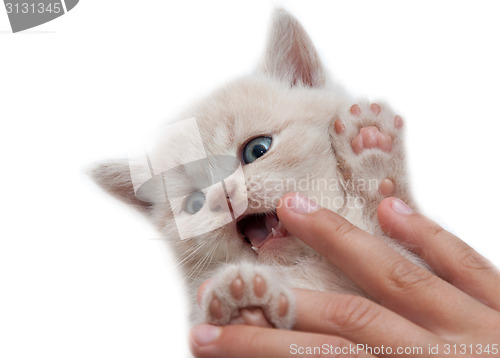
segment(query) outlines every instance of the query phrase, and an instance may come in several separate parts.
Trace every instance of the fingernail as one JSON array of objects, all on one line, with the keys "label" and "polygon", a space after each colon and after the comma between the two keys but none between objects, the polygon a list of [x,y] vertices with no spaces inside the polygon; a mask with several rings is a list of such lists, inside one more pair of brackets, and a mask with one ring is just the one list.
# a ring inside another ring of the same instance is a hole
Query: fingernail
[{"label": "fingernail", "polygon": [[404,203],[404,202],[397,198],[393,199],[391,206],[394,211],[399,214],[404,215],[409,215],[413,213],[413,210]]},{"label": "fingernail", "polygon": [[214,326],[206,324],[203,324],[196,326],[192,329],[191,333],[192,339],[197,346],[203,346],[211,343],[218,339],[221,333],[221,328]]},{"label": "fingernail", "polygon": [[304,195],[299,193],[295,193],[295,195],[291,196],[287,199],[287,207],[291,209],[300,214],[305,214],[314,212],[318,210],[320,206],[310,199]]}]

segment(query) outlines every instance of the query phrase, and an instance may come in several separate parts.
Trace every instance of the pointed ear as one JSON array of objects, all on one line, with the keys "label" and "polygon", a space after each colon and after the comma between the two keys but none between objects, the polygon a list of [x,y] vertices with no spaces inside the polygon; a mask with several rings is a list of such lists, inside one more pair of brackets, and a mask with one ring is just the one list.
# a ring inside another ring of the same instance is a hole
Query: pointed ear
[{"label": "pointed ear", "polygon": [[153,204],[138,199],[135,193],[133,184],[131,178],[130,169],[128,160],[116,160],[99,163],[91,167],[88,171],[88,173],[93,180],[102,188],[110,194],[124,202],[133,206],[143,213],[148,214]]},{"label": "pointed ear", "polygon": [[299,22],[291,15],[283,9],[277,9],[274,14],[266,51],[260,72],[266,73],[272,77],[288,82],[291,86],[300,85],[319,88],[324,86],[326,81],[325,74],[318,55],[313,45],[311,40]]}]

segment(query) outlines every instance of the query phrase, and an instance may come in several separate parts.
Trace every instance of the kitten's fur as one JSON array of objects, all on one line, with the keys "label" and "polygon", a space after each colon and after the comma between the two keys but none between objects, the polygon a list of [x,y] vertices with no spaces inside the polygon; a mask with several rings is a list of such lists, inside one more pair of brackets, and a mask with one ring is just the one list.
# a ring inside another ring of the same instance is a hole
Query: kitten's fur
[{"label": "kitten's fur", "polygon": [[[243,166],[249,200],[262,206],[258,209],[248,209],[245,214],[272,212],[279,198],[287,192],[298,190],[293,185],[273,190],[262,190],[258,185],[271,180],[310,180],[323,179],[340,184],[336,187],[327,189],[310,187],[302,192],[313,198],[321,198],[320,204],[342,215],[352,223],[381,239],[412,261],[419,263],[418,259],[393,240],[383,234],[377,222],[376,213],[377,205],[384,196],[379,193],[378,186],[367,187],[367,183],[379,183],[385,178],[391,179],[395,186],[393,194],[412,206],[405,171],[405,163],[400,130],[394,127],[394,116],[384,105],[380,114],[376,115],[370,110],[369,103],[357,101],[363,115],[354,115],[350,109],[355,102],[343,91],[331,83],[312,43],[300,24],[284,10],[277,10],[274,15],[272,27],[263,61],[255,73],[234,81],[219,89],[180,115],[177,120],[196,117],[207,155],[230,155],[240,157],[242,147],[249,139],[261,135],[272,135],[273,141],[269,151],[254,162]],[[293,299],[287,287],[295,287],[363,295],[362,291],[324,258],[296,238],[279,239],[257,255],[241,237],[234,222],[206,234],[186,240],[179,240],[171,210],[183,216],[182,202],[163,203],[154,198],[163,194],[161,186],[150,186],[145,194],[149,202],[137,199],[131,180],[129,163],[125,160],[102,163],[93,168],[93,177],[103,188],[146,214],[169,242],[186,274],[186,280],[193,307],[193,320],[224,324],[234,320],[242,307],[260,306],[271,323],[278,327],[289,328],[293,326]],[[154,145],[150,155],[167,165],[189,161],[189,133],[177,134],[166,132]],[[355,155],[350,143],[361,127],[374,126],[392,137],[392,152],[386,152],[374,147]],[[231,296],[229,285],[239,276],[247,287],[252,287],[255,274],[261,277],[268,283],[265,297],[256,297],[250,288],[245,289],[243,298],[238,300]],[[210,278],[215,278],[205,293],[200,312],[196,303],[196,293],[200,284]],[[288,299],[290,306],[286,315],[277,315],[277,299],[281,293]],[[212,297],[217,297],[222,303],[222,316],[214,317],[210,309]],[[131,163],[133,172],[148,174],[149,169]],[[341,119],[346,126],[339,134],[334,127],[334,121]],[[187,191],[195,178],[184,180]],[[217,193],[206,193],[207,202]],[[364,206],[356,205],[361,198]]]}]

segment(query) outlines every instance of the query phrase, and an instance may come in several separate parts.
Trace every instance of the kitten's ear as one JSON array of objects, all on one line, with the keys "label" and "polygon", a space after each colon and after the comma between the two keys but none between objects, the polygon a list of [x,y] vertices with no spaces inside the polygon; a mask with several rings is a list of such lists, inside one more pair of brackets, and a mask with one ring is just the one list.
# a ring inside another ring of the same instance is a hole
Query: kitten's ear
[{"label": "kitten's ear", "polygon": [[313,45],[311,40],[299,22],[291,15],[283,9],[277,9],[274,13],[271,29],[263,62],[260,71],[274,77],[287,82],[291,85],[302,85],[312,87],[323,87],[326,81],[325,77],[325,73],[318,55]]},{"label": "kitten's ear", "polygon": [[91,167],[88,171],[88,173],[93,180],[102,188],[110,194],[124,202],[133,206],[143,213],[147,215],[150,211],[152,205],[150,203],[139,200],[135,193],[131,177],[130,169],[128,160],[116,160],[99,163]]}]

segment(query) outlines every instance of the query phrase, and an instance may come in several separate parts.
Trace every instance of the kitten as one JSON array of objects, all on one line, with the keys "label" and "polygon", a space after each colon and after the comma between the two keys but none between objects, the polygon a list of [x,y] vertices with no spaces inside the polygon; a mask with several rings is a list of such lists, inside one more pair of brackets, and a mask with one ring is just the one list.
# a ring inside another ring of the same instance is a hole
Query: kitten
[{"label": "kitten", "polygon": [[[181,114],[148,149],[148,160],[119,160],[97,164],[91,172],[95,181],[106,190],[145,214],[169,242],[184,270],[192,306],[192,323],[207,322],[221,325],[231,323],[252,323],[252,308],[258,307],[272,326],[289,329],[294,325],[294,302],[289,288],[300,288],[360,295],[366,294],[323,257],[287,232],[276,216],[276,205],[282,195],[291,191],[301,191],[323,206],[340,214],[354,224],[385,242],[410,260],[423,266],[422,262],[398,243],[384,235],[378,224],[376,210],[378,204],[385,196],[397,196],[414,207],[408,190],[402,136],[403,121],[386,106],[353,99],[330,80],[309,37],[297,20],[283,10],[276,10],[263,60],[255,73],[227,84]],[[199,308],[195,300],[198,287],[208,278],[212,279],[206,288]],[[210,185],[223,180],[225,185]]]}]

